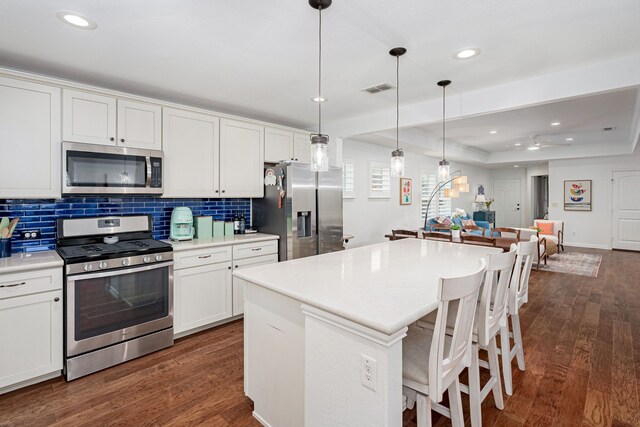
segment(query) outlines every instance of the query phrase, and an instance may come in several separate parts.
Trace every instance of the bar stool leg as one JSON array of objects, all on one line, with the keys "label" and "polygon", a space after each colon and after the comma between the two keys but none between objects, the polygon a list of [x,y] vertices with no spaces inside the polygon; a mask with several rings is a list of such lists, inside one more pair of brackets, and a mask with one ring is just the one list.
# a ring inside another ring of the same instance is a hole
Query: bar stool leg
[{"label": "bar stool leg", "polygon": [[502,364],[505,389],[506,394],[510,396],[513,394],[512,385],[511,357],[511,355],[509,331],[508,318],[507,321],[507,325],[501,329],[501,348]]}]

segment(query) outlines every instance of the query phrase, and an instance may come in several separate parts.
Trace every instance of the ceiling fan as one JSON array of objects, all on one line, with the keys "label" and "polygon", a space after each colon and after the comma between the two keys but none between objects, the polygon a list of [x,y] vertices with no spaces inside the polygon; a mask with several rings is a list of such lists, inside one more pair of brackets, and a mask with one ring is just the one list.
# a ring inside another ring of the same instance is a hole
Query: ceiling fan
[{"label": "ceiling fan", "polygon": [[515,150],[533,150],[553,148],[564,147],[571,145],[571,141],[554,141],[550,139],[550,137],[542,135],[534,135],[529,137],[528,143],[522,145]]}]

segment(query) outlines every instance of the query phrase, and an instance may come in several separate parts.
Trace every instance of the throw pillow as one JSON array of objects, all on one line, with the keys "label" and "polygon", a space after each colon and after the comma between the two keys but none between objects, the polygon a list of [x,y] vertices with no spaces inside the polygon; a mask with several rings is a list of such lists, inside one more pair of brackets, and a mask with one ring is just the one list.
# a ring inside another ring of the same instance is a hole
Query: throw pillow
[{"label": "throw pillow", "polygon": [[441,224],[448,226],[452,224],[452,222],[450,218],[446,217],[443,223]]},{"label": "throw pillow", "polygon": [[554,235],[554,223],[548,222],[550,223],[544,222],[538,222],[536,221],[535,223],[537,227],[541,229],[540,234],[545,235]]},{"label": "throw pillow", "polygon": [[469,226],[476,226],[476,224],[474,220],[473,219],[469,219],[467,220],[462,220],[462,222],[463,228]]},{"label": "throw pillow", "polygon": [[445,216],[439,216],[435,218],[435,219],[438,224],[444,224],[445,222],[448,218]]}]

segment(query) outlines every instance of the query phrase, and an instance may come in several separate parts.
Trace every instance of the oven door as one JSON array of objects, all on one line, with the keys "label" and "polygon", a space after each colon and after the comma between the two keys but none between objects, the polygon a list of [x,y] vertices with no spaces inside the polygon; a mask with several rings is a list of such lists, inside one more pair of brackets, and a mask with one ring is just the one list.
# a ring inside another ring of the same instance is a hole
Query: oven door
[{"label": "oven door", "polygon": [[89,274],[80,274],[68,276],[66,282],[66,357],[73,356],[138,337],[173,326],[173,261],[151,265]]}]

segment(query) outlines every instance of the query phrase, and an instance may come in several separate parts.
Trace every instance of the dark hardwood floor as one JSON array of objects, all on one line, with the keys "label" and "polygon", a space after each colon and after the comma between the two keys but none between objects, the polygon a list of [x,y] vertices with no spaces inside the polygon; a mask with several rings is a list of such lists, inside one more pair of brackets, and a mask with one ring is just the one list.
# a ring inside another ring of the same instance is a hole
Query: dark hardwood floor
[{"label": "dark hardwood floor", "polygon": [[[483,404],[484,426],[640,426],[640,253],[578,249],[582,252],[602,253],[603,261],[597,278],[534,271],[530,284],[529,299],[521,314],[527,370],[521,373],[514,365],[514,395],[505,399],[505,410],[496,410],[490,396]],[[154,425],[259,426],[251,416],[252,402],[243,395],[243,355],[242,322],[239,321],[176,341],[174,347],[69,383],[56,379],[0,396],[0,426]],[[405,425],[415,427],[415,411],[407,411],[404,417]],[[434,415],[435,426],[451,425],[446,418]]]}]

